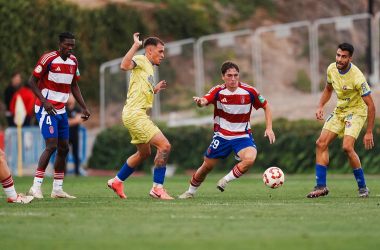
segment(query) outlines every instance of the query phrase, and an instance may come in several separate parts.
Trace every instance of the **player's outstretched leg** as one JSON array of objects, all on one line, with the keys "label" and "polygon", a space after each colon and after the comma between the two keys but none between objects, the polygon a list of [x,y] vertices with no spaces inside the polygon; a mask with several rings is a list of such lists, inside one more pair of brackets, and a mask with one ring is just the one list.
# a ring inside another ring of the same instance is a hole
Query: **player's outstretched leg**
[{"label": "player's outstretched leg", "polygon": [[241,177],[245,172],[244,172],[239,168],[238,163],[226,176],[219,180],[217,184],[217,188],[222,192],[224,192],[226,187],[228,183],[229,182],[237,179]]},{"label": "player's outstretched leg", "polygon": [[180,199],[185,199],[194,198],[194,196],[198,188],[202,183],[204,181],[199,181],[195,179],[195,173],[190,181],[190,185],[188,191],[187,191],[183,194],[178,197]]}]

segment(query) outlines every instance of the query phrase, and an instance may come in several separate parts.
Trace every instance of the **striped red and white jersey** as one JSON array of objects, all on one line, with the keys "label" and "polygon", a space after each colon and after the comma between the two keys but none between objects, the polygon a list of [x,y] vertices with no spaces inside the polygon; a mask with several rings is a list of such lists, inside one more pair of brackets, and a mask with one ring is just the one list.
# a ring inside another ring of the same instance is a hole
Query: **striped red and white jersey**
[{"label": "striped red and white jersey", "polygon": [[[64,61],[59,55],[58,51],[54,51],[44,55],[40,59],[32,74],[41,79],[40,80],[39,87],[43,96],[51,103],[55,106],[58,115],[66,112],[65,105],[69,97],[71,87],[71,83],[80,79],[80,75],[78,67],[78,63],[76,57],[72,55]],[[35,113],[47,114],[40,100],[37,97],[35,105]]]},{"label": "striped red and white jersey", "polygon": [[227,89],[225,84],[218,85],[213,88],[203,97],[209,101],[207,102],[215,105],[214,114],[214,131],[216,135],[228,140],[239,138],[248,137],[251,132],[250,119],[252,109],[252,105],[256,109],[263,108],[267,103],[264,97],[261,96],[257,89],[247,84],[239,82],[238,88],[233,92]]}]

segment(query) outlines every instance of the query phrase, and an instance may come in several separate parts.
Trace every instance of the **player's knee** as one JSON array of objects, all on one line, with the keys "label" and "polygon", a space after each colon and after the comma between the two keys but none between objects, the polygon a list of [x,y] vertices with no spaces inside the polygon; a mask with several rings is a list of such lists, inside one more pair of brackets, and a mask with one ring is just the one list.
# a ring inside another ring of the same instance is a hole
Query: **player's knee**
[{"label": "player's knee", "polygon": [[57,145],[53,144],[49,145],[46,145],[45,151],[46,151],[52,154],[57,150]]},{"label": "player's knee", "polygon": [[164,144],[163,149],[164,150],[168,152],[170,152],[171,148],[171,144],[168,142]]},{"label": "player's knee", "polygon": [[57,149],[57,153],[61,155],[67,155],[69,151],[69,146],[67,145],[61,145],[63,146],[59,146]]},{"label": "player's knee", "polygon": [[245,164],[248,168],[254,164],[255,160],[255,159],[254,157],[250,157],[243,160],[244,166]]},{"label": "player's knee", "polygon": [[344,153],[347,155],[348,155],[354,152],[354,151],[353,147],[349,145],[347,146],[348,145],[343,145],[343,149],[342,147]]},{"label": "player's knee", "polygon": [[325,142],[319,139],[316,141],[316,145],[317,149],[323,149],[321,150],[326,149],[327,145]]}]

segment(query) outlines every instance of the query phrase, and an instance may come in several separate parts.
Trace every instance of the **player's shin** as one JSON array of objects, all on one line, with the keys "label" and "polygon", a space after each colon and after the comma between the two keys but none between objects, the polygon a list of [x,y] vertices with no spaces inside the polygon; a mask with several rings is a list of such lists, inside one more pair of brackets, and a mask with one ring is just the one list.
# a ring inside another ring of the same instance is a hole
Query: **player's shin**
[{"label": "player's shin", "polygon": [[244,172],[239,168],[238,163],[224,178],[228,182],[235,180],[241,177],[246,171]]},{"label": "player's shin", "polygon": [[165,179],[166,170],[166,166],[162,167],[154,168],[154,174],[153,187],[159,188],[163,188],[163,184]]},{"label": "player's shin", "polygon": [[119,181],[123,181],[127,179],[135,170],[135,168],[131,168],[127,163],[126,161],[122,168],[116,176],[115,178]]},{"label": "player's shin", "polygon": [[190,184],[188,192],[192,194],[195,194],[197,190],[202,183],[204,181],[199,181],[195,179],[195,173],[190,181]]},{"label": "player's shin", "polygon": [[322,165],[316,164],[316,177],[317,187],[326,187],[326,181],[327,171],[327,167]]},{"label": "player's shin", "polygon": [[364,175],[363,170],[362,168],[357,168],[359,169],[353,169],[353,172],[359,188],[364,187],[366,187],[366,184]]},{"label": "player's shin", "polygon": [[55,171],[54,173],[53,190],[58,190],[62,189],[64,175],[64,171]]},{"label": "player's shin", "polygon": [[16,193],[12,177],[11,175],[5,179],[0,181],[8,198],[15,199],[17,199],[17,193]]}]

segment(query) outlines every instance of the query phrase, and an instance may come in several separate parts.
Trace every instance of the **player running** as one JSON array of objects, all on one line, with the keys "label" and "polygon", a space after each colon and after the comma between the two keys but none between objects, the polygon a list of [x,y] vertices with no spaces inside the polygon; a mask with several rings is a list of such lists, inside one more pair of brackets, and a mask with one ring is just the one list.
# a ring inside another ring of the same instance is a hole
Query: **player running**
[{"label": "player running", "polygon": [[[72,55],[75,45],[75,36],[69,32],[64,32],[59,35],[59,50],[51,52],[42,56],[37,64],[29,81],[30,87],[37,97],[35,105],[35,111],[41,132],[45,140],[46,147],[40,157],[33,185],[28,192],[36,198],[43,198],[41,187],[47,166],[53,153],[57,150],[54,165],[55,170],[54,175],[53,189],[51,193],[51,198],[76,198],[63,191],[62,186],[63,182],[66,158],[69,150],[69,126],[65,106],[70,94],[70,90],[75,98],[83,109],[83,114],[82,118],[84,121],[88,120],[90,113],[87,108],[81,94],[77,81],[81,78],[76,57]],[[40,85],[37,84],[40,79]]]},{"label": "player running", "polygon": [[372,130],[374,126],[375,108],[369,87],[363,74],[355,65],[351,63],[354,50],[353,45],[346,43],[339,44],[336,56],[336,62],[329,65],[327,72],[326,85],[316,112],[316,117],[318,121],[323,120],[323,107],[330,99],[334,89],[338,97],[337,106],[327,119],[322,130],[321,134],[316,143],[317,150],[316,157],[316,175],[317,185],[312,192],[307,195],[308,199],[326,195],[330,192],[326,185],[327,166],[329,162],[329,155],[328,146],[336,137],[343,138],[343,151],[347,156],[359,188],[359,197],[366,198],[370,192],[366,185],[363,171],[361,167],[360,159],[354,150],[354,144],[366,120],[368,112],[368,119],[367,130],[363,140],[366,149],[371,149],[374,145]]},{"label": "player running", "polygon": [[250,123],[250,117],[253,105],[254,109],[264,108],[266,122],[267,126],[263,136],[268,136],[271,144],[275,142],[275,136],[272,130],[272,116],[270,107],[265,99],[255,88],[244,83],[239,82],[239,69],[238,65],[230,61],[225,61],[221,67],[221,76],[225,84],[218,85],[213,88],[203,97],[193,97],[198,107],[203,107],[211,103],[214,105],[214,135],[211,144],[207,150],[204,157],[204,161],[202,165],[193,176],[190,182],[189,190],[180,196],[181,199],[193,198],[197,190],[205,179],[207,175],[221,159],[225,159],[234,150],[236,159],[241,160],[230,172],[217,183],[217,188],[222,192],[224,191],[228,182],[235,180],[247,172],[256,159],[257,154],[257,150],[252,137]]},{"label": "player running", "polygon": [[[151,146],[157,147],[157,153],[154,162],[154,169],[153,186],[150,192],[150,196],[157,199],[172,199],[163,188],[163,186],[166,170],[166,163],[170,152],[171,146],[167,139],[154,123],[150,120],[146,113],[147,109],[152,108],[155,94],[164,89],[166,82],[162,81],[156,84],[154,80],[154,65],[159,66],[164,56],[164,42],[155,37],[146,38],[143,43],[139,39],[139,33],[133,34],[134,42],[131,48],[125,56],[121,64],[121,69],[127,71],[132,69],[130,85],[122,115],[123,123],[128,130],[132,138],[131,143],[137,146],[137,152],[128,158],[126,162],[116,176],[108,181],[108,186],[115,191],[120,198],[127,198],[123,190],[123,181],[126,180],[143,161],[148,158],[151,153]],[[133,56],[142,44],[145,50],[145,55]]]}]

